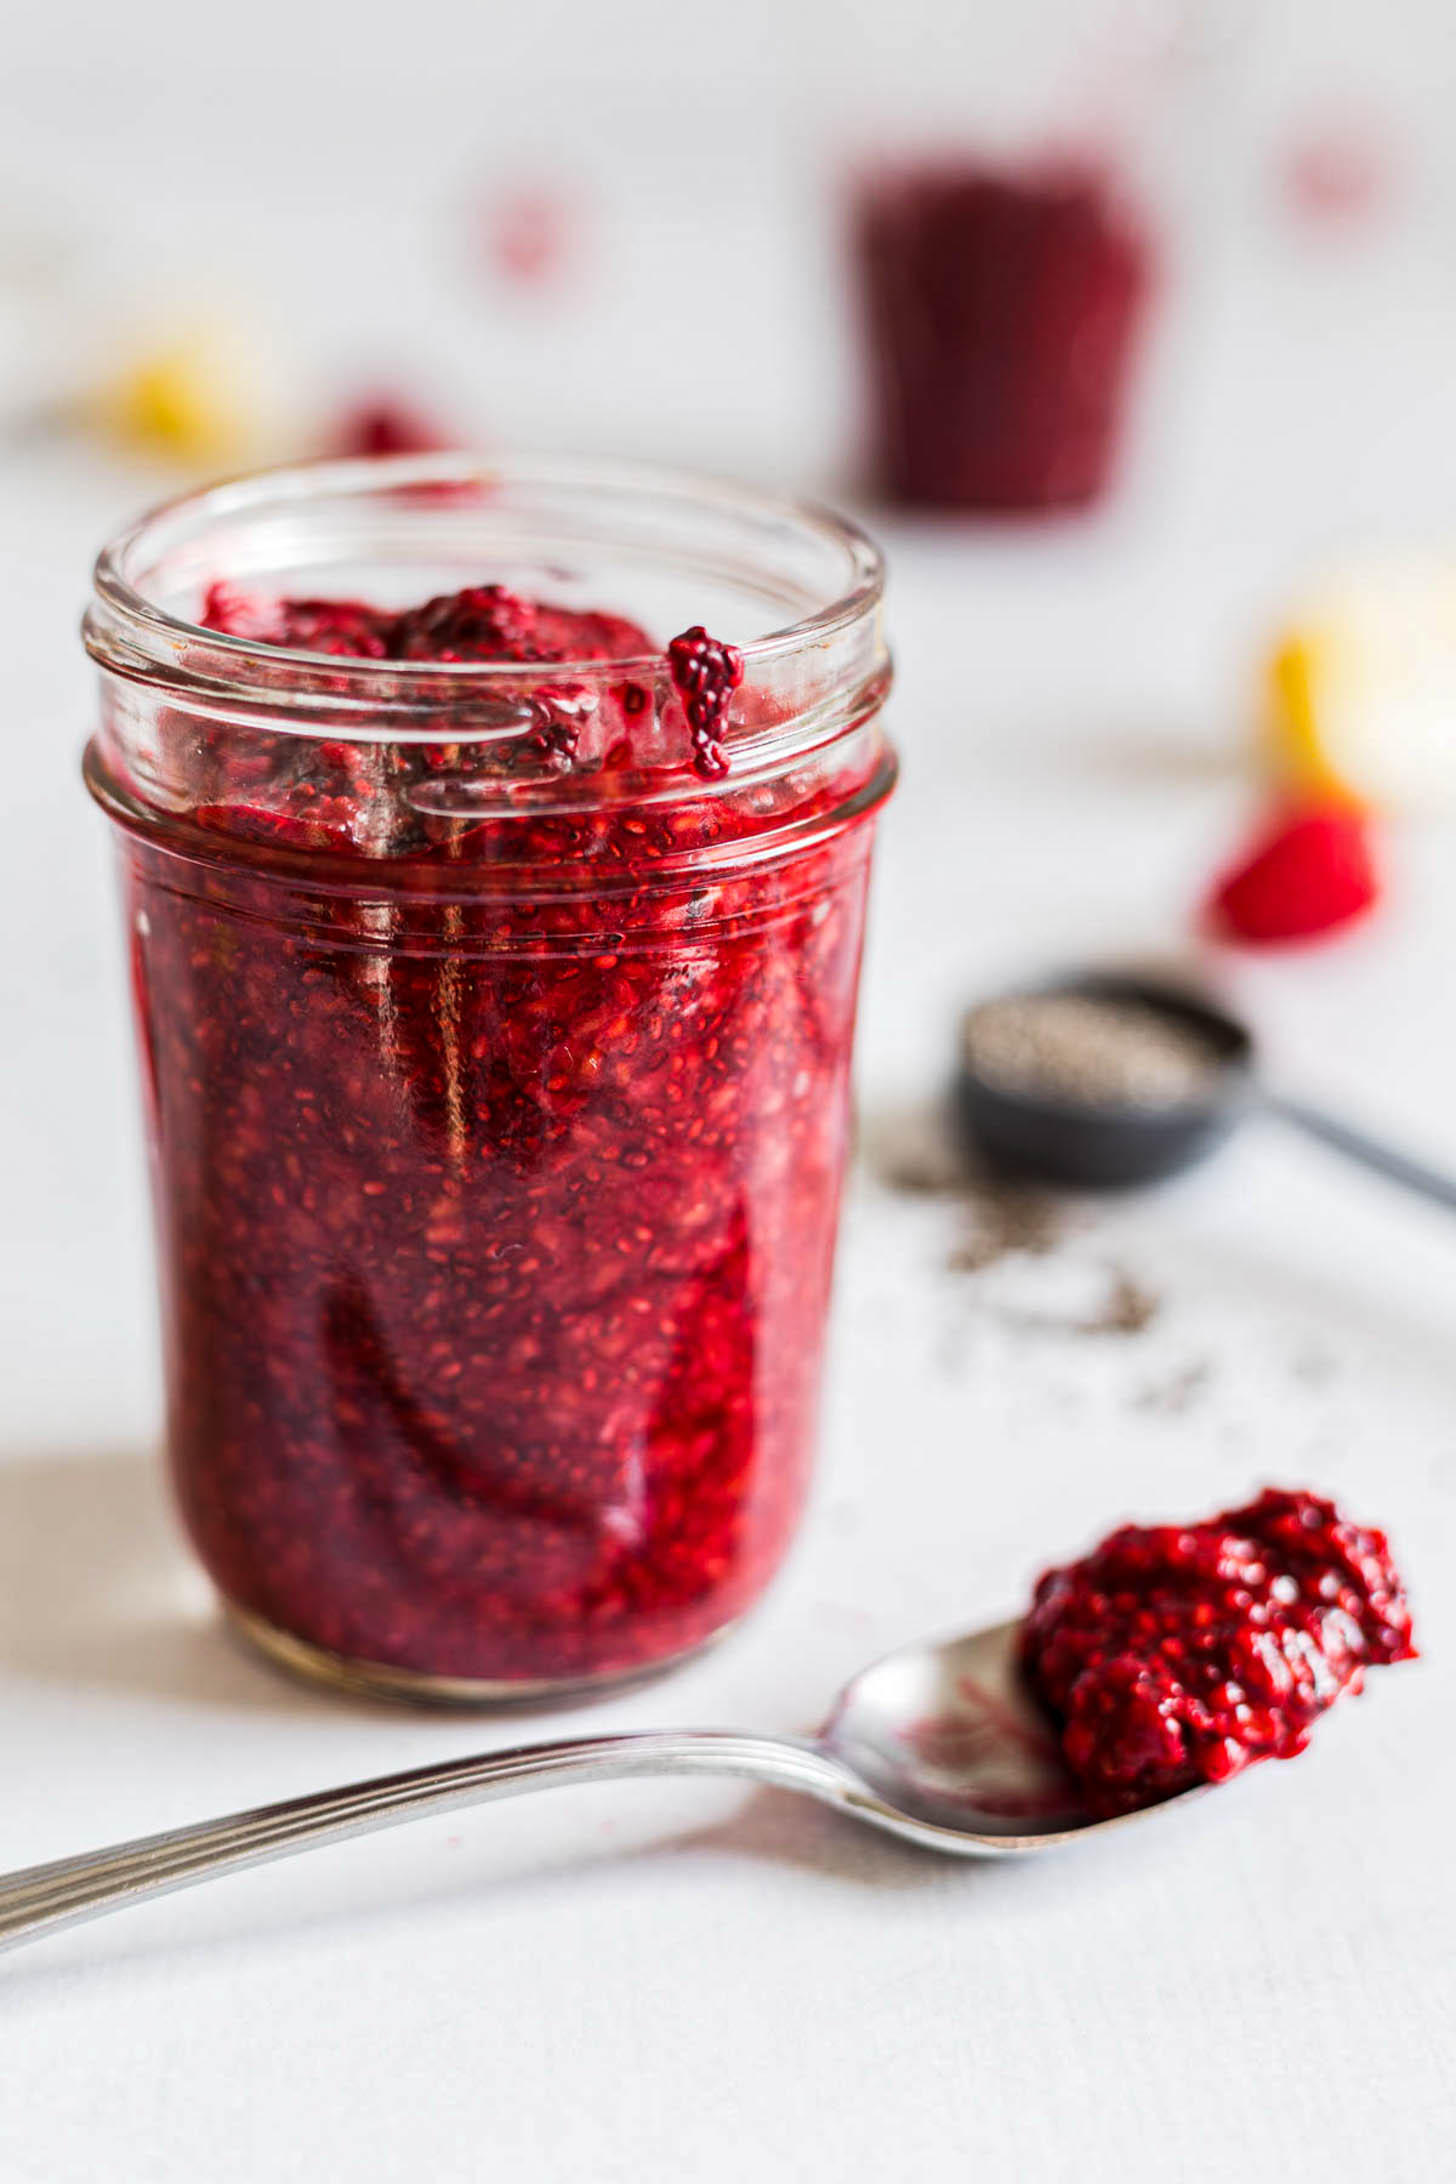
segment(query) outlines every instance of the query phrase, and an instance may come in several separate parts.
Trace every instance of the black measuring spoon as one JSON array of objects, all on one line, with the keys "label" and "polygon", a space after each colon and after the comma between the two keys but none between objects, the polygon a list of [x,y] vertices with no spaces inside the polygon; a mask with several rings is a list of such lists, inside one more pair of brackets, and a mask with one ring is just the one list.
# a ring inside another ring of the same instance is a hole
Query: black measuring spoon
[{"label": "black measuring spoon", "polygon": [[1143,1012],[1184,1033],[1207,1057],[1195,1088],[1173,1099],[1080,1098],[1065,1089],[1032,1089],[976,1064],[974,1029],[979,1009],[965,1019],[954,1095],[960,1131],[992,1168],[1010,1176],[1095,1188],[1124,1188],[1165,1179],[1210,1155],[1245,1117],[1256,1112],[1283,1120],[1388,1180],[1456,1211],[1456,1180],[1309,1104],[1268,1088],[1257,1073],[1255,1043],[1248,1028],[1195,990],[1159,979],[1093,972],[1056,979],[997,1000],[1033,1006],[1042,997],[1071,996]]}]

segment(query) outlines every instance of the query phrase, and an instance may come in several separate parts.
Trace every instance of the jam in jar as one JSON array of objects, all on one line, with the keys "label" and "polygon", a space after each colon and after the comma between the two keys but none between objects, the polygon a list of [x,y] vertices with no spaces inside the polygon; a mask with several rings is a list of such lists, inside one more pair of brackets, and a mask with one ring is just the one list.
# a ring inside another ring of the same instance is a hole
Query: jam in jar
[{"label": "jam in jar", "polygon": [[629,469],[501,468],[450,455],[324,465],[214,490],[149,517],[102,555],[86,636],[103,688],[86,777],[117,827],[157,1214],[172,1471],[190,1536],[230,1610],[253,1638],[293,1665],[381,1690],[472,1699],[583,1685],[647,1671],[697,1649],[752,1605],[790,1544],[807,1485],[848,1118],[848,1075],[872,831],[895,769],[879,723],[887,682],[877,555],[854,528],[814,511]]}]

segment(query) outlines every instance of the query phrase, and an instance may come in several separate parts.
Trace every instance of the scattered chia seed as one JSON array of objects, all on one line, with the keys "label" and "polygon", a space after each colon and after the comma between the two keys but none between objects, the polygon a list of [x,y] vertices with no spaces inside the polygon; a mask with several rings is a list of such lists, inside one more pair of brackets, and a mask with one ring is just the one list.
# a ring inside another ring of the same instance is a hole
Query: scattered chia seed
[{"label": "scattered chia seed", "polygon": [[[891,1110],[860,1121],[858,1140],[861,1157],[886,1187],[901,1193],[953,1202],[959,1213],[958,1233],[946,1257],[948,1272],[977,1278],[1011,1258],[1046,1259],[1088,1224],[1085,1210],[1071,1210],[1063,1199],[1033,1185],[1005,1180],[980,1172],[957,1143],[946,1115],[938,1106]],[[992,1302],[990,1308],[1005,1325],[1027,1333],[1095,1337],[1140,1334],[1159,1314],[1162,1298],[1115,1263],[1104,1268],[1105,1289],[1088,1310],[1039,1312]]]},{"label": "scattered chia seed", "polygon": [[1042,1256],[1054,1250],[1070,1225],[1064,1204],[1037,1187],[1002,1180],[978,1171],[956,1138],[949,1116],[937,1105],[888,1111],[860,1123],[859,1146],[867,1165],[886,1187],[903,1194],[955,1201],[961,1212],[960,1230],[946,1260],[950,1272],[977,1275],[1012,1255]]},{"label": "scattered chia seed", "polygon": [[967,1067],[987,1085],[1009,1094],[1095,1107],[1130,1107],[1147,1110],[1182,1106],[1207,1094],[1220,1073],[1220,1058],[1211,1043],[1187,1022],[1143,1002],[1111,996],[1051,991],[993,999],[972,1010],[963,1027],[963,1051]]},{"label": "scattered chia seed", "polygon": [[891,1191],[917,1197],[958,1197],[972,1187],[967,1160],[942,1107],[926,1103],[855,1115],[855,1145],[867,1168]]},{"label": "scattered chia seed", "polygon": [[1149,1384],[1134,1398],[1134,1407],[1141,1411],[1162,1415],[1180,1415],[1195,1407],[1202,1399],[1213,1376],[1213,1367],[1208,1359],[1188,1363],[1171,1377],[1161,1382]]},{"label": "scattered chia seed", "polygon": [[948,1266],[953,1273],[978,1274],[1016,1253],[1038,1258],[1052,1251],[1061,1240],[1065,1223],[1056,1202],[1037,1190],[1017,1185],[987,1184],[963,1194],[963,1220],[961,1236],[949,1255]]},{"label": "scattered chia seed", "polygon": [[1113,1268],[1107,1298],[1097,1311],[1077,1323],[1076,1332],[1087,1335],[1136,1335],[1144,1331],[1159,1312],[1161,1299],[1123,1270]]},{"label": "scattered chia seed", "polygon": [[1048,1309],[1012,1303],[993,1303],[991,1308],[1004,1326],[1027,1336],[1100,1339],[1107,1336],[1130,1337],[1142,1334],[1160,1312],[1162,1300],[1118,1265],[1107,1265],[1102,1270],[1103,1291],[1087,1309],[1069,1310],[1060,1302]]}]

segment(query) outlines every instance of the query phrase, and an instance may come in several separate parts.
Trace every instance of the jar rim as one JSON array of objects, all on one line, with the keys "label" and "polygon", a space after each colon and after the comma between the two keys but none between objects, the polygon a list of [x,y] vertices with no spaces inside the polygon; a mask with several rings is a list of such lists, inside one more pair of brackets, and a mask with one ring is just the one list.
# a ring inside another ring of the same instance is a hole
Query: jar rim
[{"label": "jar rim", "polygon": [[[713,476],[624,461],[484,456],[454,451],[311,462],[245,474],[156,504],[106,543],[93,564],[94,597],[81,625],[86,650],[102,669],[126,679],[265,698],[269,713],[318,708],[327,678],[327,711],[409,712],[530,679],[531,668],[515,661],[399,661],[324,655],[214,631],[163,606],[144,589],[146,571],[171,535],[182,538],[216,524],[298,513],[330,497],[437,508],[455,496],[478,507],[503,487],[637,497],[644,507],[656,503],[786,526],[838,557],[843,579],[824,602],[785,624],[739,643],[749,677],[804,650],[829,644],[879,609],[885,568],[879,548],[857,524],[813,500],[775,495]],[[536,671],[541,677],[603,673],[599,659],[544,662]],[[660,650],[611,660],[613,674],[646,673],[663,664]]]}]

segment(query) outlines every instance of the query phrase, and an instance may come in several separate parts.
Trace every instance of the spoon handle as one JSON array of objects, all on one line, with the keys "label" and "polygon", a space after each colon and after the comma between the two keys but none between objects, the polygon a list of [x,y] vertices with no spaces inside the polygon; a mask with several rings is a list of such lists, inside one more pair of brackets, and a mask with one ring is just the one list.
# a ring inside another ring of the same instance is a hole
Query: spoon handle
[{"label": "spoon handle", "polygon": [[1300,1100],[1273,1093],[1264,1095],[1264,1106],[1276,1116],[1376,1173],[1428,1199],[1456,1210],[1456,1178],[1433,1168],[1369,1136],[1362,1131]]},{"label": "spoon handle", "polygon": [[841,1807],[869,1800],[851,1775],[821,1748],[808,1742],[719,1731],[665,1732],[578,1739],[526,1746],[383,1777],[130,1841],[102,1851],[36,1866],[0,1878],[0,1950],[94,1916],[196,1883],[223,1871],[254,1865],[423,1816],[550,1786],[668,1775],[734,1776],[805,1793]]}]

